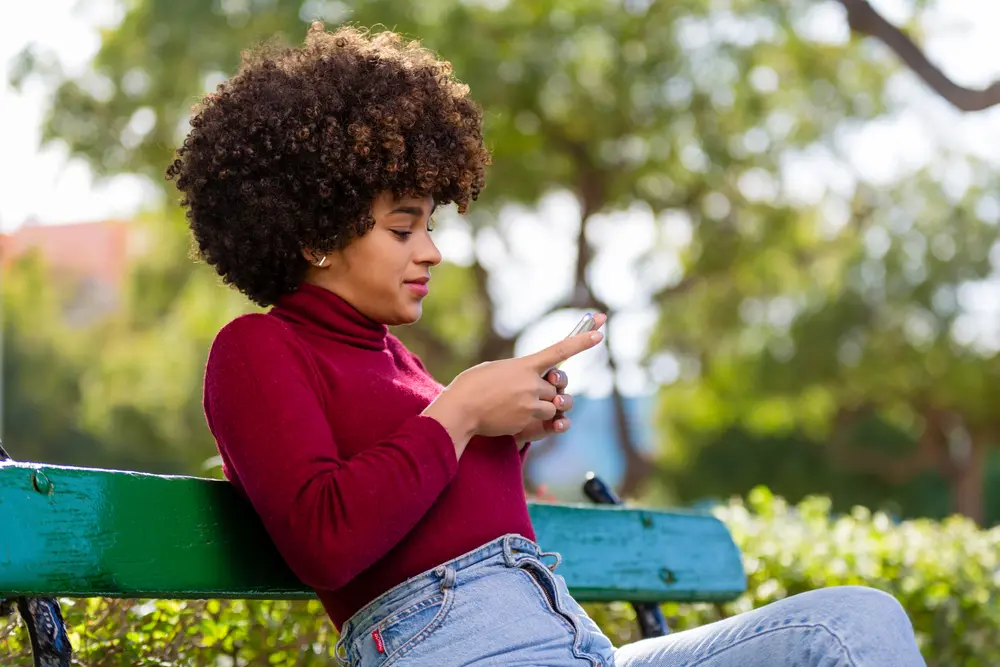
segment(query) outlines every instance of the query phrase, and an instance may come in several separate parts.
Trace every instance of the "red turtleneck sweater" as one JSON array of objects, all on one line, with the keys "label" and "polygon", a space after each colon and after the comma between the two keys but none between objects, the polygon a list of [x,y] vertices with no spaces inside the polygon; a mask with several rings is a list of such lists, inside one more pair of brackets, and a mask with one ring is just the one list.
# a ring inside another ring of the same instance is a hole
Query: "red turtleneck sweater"
[{"label": "red turtleneck sweater", "polygon": [[206,416],[223,461],[224,474],[251,503],[289,567],[307,585],[314,588],[338,630],[355,611],[394,585],[509,532],[534,539],[522,482],[522,457],[513,438],[474,437],[458,461],[450,436],[436,420],[419,415],[443,388],[388,330],[325,289],[304,283],[299,290],[282,298],[267,314],[242,315],[217,334],[209,356],[203,393]]}]

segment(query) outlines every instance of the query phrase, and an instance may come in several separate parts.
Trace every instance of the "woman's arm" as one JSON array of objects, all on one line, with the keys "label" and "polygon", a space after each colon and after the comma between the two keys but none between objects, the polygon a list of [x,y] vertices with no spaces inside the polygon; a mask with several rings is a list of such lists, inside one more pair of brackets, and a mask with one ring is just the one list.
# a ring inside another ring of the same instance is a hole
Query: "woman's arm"
[{"label": "woman's arm", "polygon": [[404,421],[395,433],[348,459],[342,457],[321,405],[311,360],[282,322],[263,315],[248,315],[238,319],[219,332],[209,356],[205,384],[205,407],[209,426],[270,536],[294,573],[306,584],[317,589],[338,589],[393,548],[418,522],[458,471],[458,444],[438,420],[419,414]]}]

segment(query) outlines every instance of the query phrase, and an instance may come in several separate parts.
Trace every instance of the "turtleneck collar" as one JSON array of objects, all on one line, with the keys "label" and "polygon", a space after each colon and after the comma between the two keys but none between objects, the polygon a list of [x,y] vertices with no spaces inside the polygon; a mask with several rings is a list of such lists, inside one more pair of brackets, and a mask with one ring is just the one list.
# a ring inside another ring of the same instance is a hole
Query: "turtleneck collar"
[{"label": "turtleneck collar", "polygon": [[272,313],[285,320],[302,326],[319,335],[357,347],[376,350],[385,349],[388,327],[364,315],[341,297],[326,289],[308,282],[303,282],[296,291],[282,296],[274,305]]}]

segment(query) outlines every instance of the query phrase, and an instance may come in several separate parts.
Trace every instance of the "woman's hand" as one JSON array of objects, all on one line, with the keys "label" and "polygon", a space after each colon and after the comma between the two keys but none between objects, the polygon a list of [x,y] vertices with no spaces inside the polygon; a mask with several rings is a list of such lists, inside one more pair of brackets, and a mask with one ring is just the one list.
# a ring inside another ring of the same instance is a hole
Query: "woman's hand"
[{"label": "woman's hand", "polygon": [[[571,425],[571,420],[563,415],[573,407],[573,397],[564,391],[568,384],[568,378],[565,372],[553,369],[546,374],[545,379],[556,388],[556,395],[552,398],[557,411],[552,420],[535,420],[515,436],[519,449],[529,442],[540,440],[551,435],[568,431]],[[607,319],[607,315],[599,313],[594,316],[595,322],[594,331],[601,330]]]},{"label": "woman's hand", "polygon": [[523,433],[536,422],[552,422],[566,417],[556,417],[558,413],[571,406],[555,400],[559,394],[556,385],[545,379],[558,364],[597,345],[604,338],[602,333],[596,331],[573,336],[533,354],[518,358],[482,363],[459,374],[452,382],[422,413],[438,420],[453,437],[459,457],[472,435],[497,436]]},{"label": "woman's hand", "polygon": [[535,419],[524,429],[514,436],[520,449],[526,443],[540,440],[557,433],[564,433],[569,430],[572,421],[564,415],[573,407],[573,397],[564,391],[568,384],[568,377],[565,372],[558,370],[552,370],[544,378],[552,385],[556,392],[552,400],[556,410],[552,419],[547,420]]}]

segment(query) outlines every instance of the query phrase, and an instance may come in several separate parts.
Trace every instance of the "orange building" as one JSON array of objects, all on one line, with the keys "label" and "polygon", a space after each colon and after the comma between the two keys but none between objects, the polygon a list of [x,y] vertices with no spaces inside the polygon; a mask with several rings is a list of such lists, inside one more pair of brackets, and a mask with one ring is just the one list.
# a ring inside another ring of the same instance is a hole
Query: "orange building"
[{"label": "orange building", "polygon": [[57,225],[46,225],[35,223],[27,223],[10,234],[0,236],[0,260],[5,269],[17,259],[32,250],[38,250],[45,261],[52,267],[118,287],[122,285],[127,273],[131,227],[129,222],[121,220],[109,220]]},{"label": "orange building", "polygon": [[53,225],[28,222],[9,234],[0,234],[0,266],[6,271],[19,257],[36,250],[48,267],[64,276],[72,276],[78,279],[80,288],[67,315],[76,322],[89,320],[93,316],[113,310],[120,302],[121,293],[128,274],[129,262],[140,249],[136,227],[126,220],[99,221]]}]

